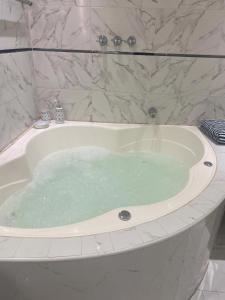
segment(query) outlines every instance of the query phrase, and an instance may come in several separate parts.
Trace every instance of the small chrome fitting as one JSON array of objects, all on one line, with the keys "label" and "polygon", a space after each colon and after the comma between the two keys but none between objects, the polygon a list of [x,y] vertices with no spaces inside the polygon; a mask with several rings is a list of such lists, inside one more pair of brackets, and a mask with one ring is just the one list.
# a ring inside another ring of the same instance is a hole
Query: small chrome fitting
[{"label": "small chrome fitting", "polygon": [[101,47],[107,46],[108,44],[108,38],[104,35],[100,35],[98,38],[97,42],[98,42]]},{"label": "small chrome fitting", "polygon": [[121,37],[120,36],[117,36],[113,37],[112,41],[115,47],[117,47],[121,46],[121,45],[123,41]]},{"label": "small chrome fitting", "polygon": [[154,107],[150,107],[148,111],[149,116],[152,118],[156,118],[157,114],[158,114],[158,110]]},{"label": "small chrome fitting", "polygon": [[134,36],[129,36],[127,40],[128,41],[124,41],[130,46],[128,47],[134,47],[136,44],[136,37]]}]

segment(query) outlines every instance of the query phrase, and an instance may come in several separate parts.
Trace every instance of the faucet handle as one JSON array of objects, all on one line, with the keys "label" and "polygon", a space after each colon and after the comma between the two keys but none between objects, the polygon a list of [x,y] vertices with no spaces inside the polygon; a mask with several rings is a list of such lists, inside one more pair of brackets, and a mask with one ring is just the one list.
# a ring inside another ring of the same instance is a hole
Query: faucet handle
[{"label": "faucet handle", "polygon": [[130,35],[126,41],[125,41],[129,46],[130,47],[134,47],[132,46],[136,45],[136,37],[131,35],[131,37]]},{"label": "faucet handle", "polygon": [[121,37],[117,35],[113,37],[112,41],[115,47],[117,47],[121,46],[121,45],[123,41]]},{"label": "faucet handle", "polygon": [[97,38],[99,39],[95,42],[97,42],[101,45],[99,46],[103,46],[102,47],[107,45],[108,43],[108,39],[105,35],[101,35]]}]

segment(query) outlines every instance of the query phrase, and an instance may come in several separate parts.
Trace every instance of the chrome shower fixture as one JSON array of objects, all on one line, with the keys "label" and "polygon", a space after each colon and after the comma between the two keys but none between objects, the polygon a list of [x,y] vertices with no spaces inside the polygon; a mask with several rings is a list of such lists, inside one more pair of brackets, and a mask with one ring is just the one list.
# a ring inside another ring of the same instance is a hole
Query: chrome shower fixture
[{"label": "chrome shower fixture", "polygon": [[25,4],[31,6],[32,5],[32,1],[28,0],[15,0],[22,3],[23,4]]},{"label": "chrome shower fixture", "polygon": [[112,40],[113,43],[115,47],[117,47],[121,46],[121,45],[123,41],[121,37],[117,35],[118,36],[114,36]]},{"label": "chrome shower fixture", "polygon": [[156,118],[157,114],[158,114],[158,110],[154,107],[150,107],[148,111],[149,116],[152,118]]},{"label": "chrome shower fixture", "polygon": [[103,46],[101,47],[106,46],[107,46],[108,42],[108,38],[104,35],[100,35],[98,38],[97,42],[99,42],[100,46]]},{"label": "chrome shower fixture", "polygon": [[128,47],[132,47],[136,44],[136,40],[135,36],[129,36],[127,40],[128,41],[124,41],[130,46]]}]

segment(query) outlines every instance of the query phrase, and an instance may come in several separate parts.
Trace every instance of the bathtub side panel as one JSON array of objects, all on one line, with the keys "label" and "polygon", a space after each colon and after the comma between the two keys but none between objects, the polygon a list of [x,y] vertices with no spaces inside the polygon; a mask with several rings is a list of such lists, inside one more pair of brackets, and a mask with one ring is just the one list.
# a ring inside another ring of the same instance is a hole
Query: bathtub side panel
[{"label": "bathtub side panel", "polygon": [[216,233],[218,223],[221,213],[220,206],[215,212],[210,215],[204,220],[187,230],[166,240],[138,249],[120,254],[86,259],[55,262],[26,263],[22,262],[11,263],[3,262],[0,263],[0,285],[1,295],[10,300],[27,299],[37,300],[41,299],[68,300],[74,299],[85,300],[138,300],[136,299],[145,300],[155,299],[166,300],[188,300],[204,275],[212,246],[212,242]]}]

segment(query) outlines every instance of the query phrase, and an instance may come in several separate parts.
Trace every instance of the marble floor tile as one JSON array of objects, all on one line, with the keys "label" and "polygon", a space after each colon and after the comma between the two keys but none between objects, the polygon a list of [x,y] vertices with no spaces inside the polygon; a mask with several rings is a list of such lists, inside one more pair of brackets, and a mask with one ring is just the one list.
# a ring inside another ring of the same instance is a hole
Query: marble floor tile
[{"label": "marble floor tile", "polygon": [[221,292],[225,293],[225,261],[221,260],[211,260],[209,264],[208,269],[203,281],[200,286],[199,289],[204,291],[217,292]]},{"label": "marble floor tile", "polygon": [[213,292],[201,291],[197,291],[193,297],[192,296],[191,300],[225,300],[225,293]]}]

